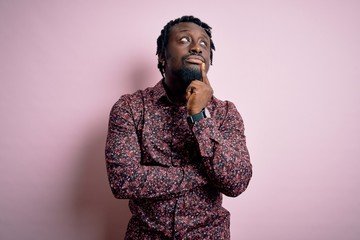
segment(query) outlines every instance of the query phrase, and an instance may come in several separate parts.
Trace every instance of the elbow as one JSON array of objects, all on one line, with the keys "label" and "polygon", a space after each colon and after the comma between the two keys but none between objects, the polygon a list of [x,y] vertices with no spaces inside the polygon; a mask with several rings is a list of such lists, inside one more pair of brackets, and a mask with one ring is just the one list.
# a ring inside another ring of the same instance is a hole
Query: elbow
[{"label": "elbow", "polygon": [[252,169],[250,166],[245,173],[240,174],[232,181],[227,183],[222,192],[227,196],[230,197],[236,197],[243,193],[247,188],[250,182],[250,180],[252,176]]},{"label": "elbow", "polygon": [[130,187],[131,189],[131,184],[129,184],[129,180],[121,170],[120,172],[120,168],[115,168],[108,164],[107,169],[108,180],[111,191],[114,197],[118,199],[129,199],[131,194]]},{"label": "elbow", "polygon": [[113,187],[111,187],[111,191],[114,197],[118,199],[123,199],[123,196],[121,195],[121,191],[120,191],[117,189]]},{"label": "elbow", "polygon": [[114,197],[118,199],[126,199],[130,198],[128,188],[128,184],[123,180],[121,180],[113,174],[109,174],[109,183],[111,191]]},{"label": "elbow", "polygon": [[233,188],[230,188],[224,189],[223,194],[224,194],[229,197],[237,197],[241,194],[247,189],[248,185],[249,182],[245,182],[247,183],[242,183],[232,187]]},{"label": "elbow", "polygon": [[115,185],[110,183],[110,188],[112,193],[115,198],[119,199],[123,199],[123,197],[121,193],[122,192],[119,187]]},{"label": "elbow", "polygon": [[128,195],[127,191],[124,191],[121,187],[111,186],[111,191],[114,197],[118,199],[130,199],[131,197],[129,193]]}]

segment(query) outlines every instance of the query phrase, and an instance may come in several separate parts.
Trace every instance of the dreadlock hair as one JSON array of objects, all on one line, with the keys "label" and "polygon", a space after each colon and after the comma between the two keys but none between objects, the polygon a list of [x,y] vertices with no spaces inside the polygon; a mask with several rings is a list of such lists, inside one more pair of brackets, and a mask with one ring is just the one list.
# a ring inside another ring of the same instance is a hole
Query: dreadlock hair
[{"label": "dreadlock hair", "polygon": [[[160,35],[157,39],[157,48],[156,55],[161,56],[165,56],[165,51],[168,43],[169,35],[169,34],[171,27],[179,23],[184,22],[191,22],[196,24],[203,28],[205,32],[206,32],[210,39],[210,62],[212,66],[213,58],[213,49],[215,52],[215,46],[212,40],[211,27],[207,24],[201,21],[200,19],[193,16],[183,16],[179,18],[178,18],[167,23],[161,31]],[[158,69],[159,69],[162,76],[164,77],[164,66],[159,59],[158,64]]]}]

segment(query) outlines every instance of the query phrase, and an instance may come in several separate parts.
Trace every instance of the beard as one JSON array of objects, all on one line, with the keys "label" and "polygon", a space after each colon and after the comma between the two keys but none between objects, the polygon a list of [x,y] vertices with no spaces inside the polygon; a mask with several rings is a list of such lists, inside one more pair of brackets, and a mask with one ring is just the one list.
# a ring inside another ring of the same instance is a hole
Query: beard
[{"label": "beard", "polygon": [[176,75],[182,80],[181,82],[181,86],[185,89],[188,87],[193,80],[202,80],[202,74],[200,68],[201,67],[184,67],[176,72]]}]

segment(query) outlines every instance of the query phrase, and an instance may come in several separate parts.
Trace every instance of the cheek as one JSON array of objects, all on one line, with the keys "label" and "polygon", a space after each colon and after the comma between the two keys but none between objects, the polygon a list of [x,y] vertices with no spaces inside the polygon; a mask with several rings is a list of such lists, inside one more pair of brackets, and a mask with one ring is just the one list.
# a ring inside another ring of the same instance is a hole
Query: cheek
[{"label": "cheek", "polygon": [[177,55],[167,54],[166,59],[166,65],[170,68],[176,67],[177,66],[181,64],[180,61],[181,63],[181,59],[176,56]]},{"label": "cheek", "polygon": [[165,57],[166,61],[170,63],[171,62],[177,61],[176,60],[177,56],[175,55],[177,54],[171,51],[167,51],[165,55]]},{"label": "cheek", "polygon": [[210,56],[206,57],[205,56],[206,64],[207,67],[208,69],[211,64]]}]

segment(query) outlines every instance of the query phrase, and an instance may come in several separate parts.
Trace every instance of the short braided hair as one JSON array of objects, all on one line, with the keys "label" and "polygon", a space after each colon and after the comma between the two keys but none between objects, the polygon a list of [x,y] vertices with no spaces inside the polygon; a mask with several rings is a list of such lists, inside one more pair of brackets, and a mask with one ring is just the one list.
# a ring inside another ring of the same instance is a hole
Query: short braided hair
[{"label": "short braided hair", "polygon": [[[211,27],[207,24],[201,21],[200,19],[193,16],[183,16],[179,18],[178,18],[167,23],[161,31],[160,35],[157,39],[157,46],[156,55],[161,56],[165,56],[165,51],[168,43],[169,35],[169,34],[171,27],[179,23],[184,22],[191,22],[196,24],[203,28],[205,32],[206,32],[210,39],[210,62],[212,65],[213,59],[213,49],[215,52],[215,46],[212,40]],[[164,77],[164,67],[160,61],[159,59],[158,64],[158,68],[162,76]]]}]

